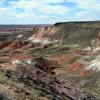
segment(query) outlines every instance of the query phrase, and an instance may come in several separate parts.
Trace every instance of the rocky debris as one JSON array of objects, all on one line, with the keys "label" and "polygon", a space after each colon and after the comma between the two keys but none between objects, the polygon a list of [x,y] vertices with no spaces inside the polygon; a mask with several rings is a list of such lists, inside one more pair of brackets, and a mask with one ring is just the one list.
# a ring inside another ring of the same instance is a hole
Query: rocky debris
[{"label": "rocky debris", "polygon": [[67,100],[65,99],[70,100],[97,100],[96,98],[91,96],[92,95],[86,95],[88,94],[84,93],[78,89],[77,89],[73,86],[74,85],[68,82],[69,81],[60,80],[53,76],[54,75],[49,74],[46,72],[44,72],[44,70],[36,68],[32,66],[18,66],[16,70],[15,71],[9,70],[7,70],[4,72],[6,77],[10,78],[8,79],[18,80],[19,82],[23,82],[25,85],[30,86],[35,89],[41,91],[40,93],[40,97],[46,97],[50,100],[65,100],[63,99]]},{"label": "rocky debris", "polygon": [[[32,97],[30,95],[32,94],[28,94],[30,93],[25,89],[27,88],[24,88],[23,84],[19,83],[16,82],[16,83],[13,81],[9,80],[11,81],[2,80],[1,82],[0,80],[0,91],[2,91],[0,94],[0,100],[32,100]],[[13,84],[11,83],[13,82]]]},{"label": "rocky debris", "polygon": [[18,60],[20,59],[13,60],[12,59],[11,64],[22,65],[36,66],[34,67],[42,70],[43,70],[48,73],[51,73],[56,66],[58,65],[57,62],[53,61],[50,61],[41,57],[39,57],[33,58],[35,57],[31,58],[25,59],[26,58],[22,59]]},{"label": "rocky debris", "polygon": [[33,59],[37,62],[36,67],[38,67],[38,68],[43,70],[47,72],[47,73],[51,73],[53,69],[57,66],[57,63],[55,61],[51,61],[43,58],[41,57]]}]

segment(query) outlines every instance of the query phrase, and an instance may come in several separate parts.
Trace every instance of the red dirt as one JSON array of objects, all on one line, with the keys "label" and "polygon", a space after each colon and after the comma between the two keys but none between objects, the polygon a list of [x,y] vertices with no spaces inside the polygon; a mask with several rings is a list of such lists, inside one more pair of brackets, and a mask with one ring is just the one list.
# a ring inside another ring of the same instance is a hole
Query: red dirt
[{"label": "red dirt", "polygon": [[10,44],[6,47],[5,46],[4,50],[13,50],[22,48],[22,47],[27,45],[27,43],[23,42],[24,43],[20,42],[15,42],[17,41],[14,42]]},{"label": "red dirt", "polygon": [[24,46],[22,43],[17,43],[16,42],[12,43],[12,44],[8,46],[8,49],[18,49]]},{"label": "red dirt", "polygon": [[36,38],[39,39],[43,39],[44,35],[43,33],[39,33]]},{"label": "red dirt", "polygon": [[5,64],[0,64],[0,70],[3,69],[12,69],[12,70],[16,68],[16,64],[15,64],[3,63]]},{"label": "red dirt", "polygon": [[15,52],[10,52],[9,57],[10,62],[11,61],[16,60],[21,60],[28,59],[32,57],[32,55],[27,54],[23,52],[17,52],[19,53]]},{"label": "red dirt", "polygon": [[72,60],[73,58],[78,56],[79,55],[72,54],[70,55],[61,55],[49,58],[49,59],[54,60],[60,62],[68,62]]},{"label": "red dirt", "polygon": [[27,44],[27,45],[22,47],[21,50],[23,50],[28,49],[32,47],[32,44]]},{"label": "red dirt", "polygon": [[77,62],[77,61],[69,65],[69,69],[72,71],[76,71],[80,69],[80,68],[84,66],[84,64],[80,62]]},{"label": "red dirt", "polygon": [[81,77],[85,77],[89,75],[91,73],[88,71],[81,71],[80,74]]},{"label": "red dirt", "polygon": [[3,56],[1,57],[0,55],[0,62],[5,62],[9,60],[9,56]]},{"label": "red dirt", "polygon": [[13,42],[3,42],[1,43],[0,44],[0,49],[2,49],[7,46],[11,44]]},{"label": "red dirt", "polygon": [[55,65],[57,64],[53,61],[50,61],[41,57],[35,59],[38,63],[39,61],[39,65],[37,65],[41,68],[39,69],[42,69],[48,73],[51,73],[54,68],[55,70]]}]

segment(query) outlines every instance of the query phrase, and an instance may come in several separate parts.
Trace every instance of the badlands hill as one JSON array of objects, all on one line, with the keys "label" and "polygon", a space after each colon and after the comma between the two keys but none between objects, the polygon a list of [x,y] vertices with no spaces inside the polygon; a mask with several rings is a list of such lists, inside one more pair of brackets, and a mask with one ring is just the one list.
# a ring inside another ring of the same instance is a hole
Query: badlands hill
[{"label": "badlands hill", "polygon": [[90,22],[67,22],[57,23],[53,25],[27,25],[4,26],[0,26],[0,100],[100,100],[100,44],[100,22],[92,21]]},{"label": "badlands hill", "polygon": [[36,34],[39,39],[39,37],[41,38],[43,37],[51,39],[53,42],[53,40],[55,41],[56,39],[56,42],[60,42],[64,44],[69,44],[70,42],[70,44],[74,43],[72,44],[76,43],[78,44],[91,42],[91,40],[97,38],[100,31],[100,22],[97,22],[93,21],[95,22],[89,21],[91,22],[69,22],[57,23],[52,26],[45,27],[35,28],[34,29],[34,34]]}]

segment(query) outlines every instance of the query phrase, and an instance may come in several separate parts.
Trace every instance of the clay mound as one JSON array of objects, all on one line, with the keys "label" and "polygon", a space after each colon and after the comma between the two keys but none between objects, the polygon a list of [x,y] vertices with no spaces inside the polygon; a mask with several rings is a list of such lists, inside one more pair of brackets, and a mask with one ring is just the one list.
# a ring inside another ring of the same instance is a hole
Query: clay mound
[{"label": "clay mound", "polygon": [[69,65],[69,69],[72,71],[77,71],[84,66],[84,64],[78,61],[75,61],[75,62]]},{"label": "clay mound", "polygon": [[49,58],[49,59],[58,61],[59,62],[71,62],[72,60],[73,59],[79,57],[81,55],[74,53],[70,54],[62,54]]},{"label": "clay mound", "polygon": [[22,53],[14,53],[10,54],[9,59],[11,61],[18,60],[22,60],[20,61],[27,59],[32,58],[32,56],[28,54],[24,53],[20,52]]},{"label": "clay mound", "polygon": [[0,56],[0,63],[5,63],[5,62],[9,61],[9,56]]},{"label": "clay mound", "polygon": [[67,62],[71,60],[73,58],[69,55],[57,55],[59,56],[51,57],[49,59],[60,62]]},{"label": "clay mound", "polygon": [[10,44],[10,45],[3,49],[8,50],[13,50],[22,48],[22,47],[27,45],[27,42],[22,42],[18,41],[17,43],[16,41]]},{"label": "clay mound", "polygon": [[1,42],[0,45],[0,49],[2,49],[11,44],[13,42],[5,41],[3,42]]},{"label": "clay mound", "polygon": [[80,77],[86,77],[92,73],[89,71],[82,70],[84,71],[80,71]]},{"label": "clay mound", "polygon": [[25,50],[33,47],[31,43],[30,43],[26,45],[21,48],[21,50]]}]

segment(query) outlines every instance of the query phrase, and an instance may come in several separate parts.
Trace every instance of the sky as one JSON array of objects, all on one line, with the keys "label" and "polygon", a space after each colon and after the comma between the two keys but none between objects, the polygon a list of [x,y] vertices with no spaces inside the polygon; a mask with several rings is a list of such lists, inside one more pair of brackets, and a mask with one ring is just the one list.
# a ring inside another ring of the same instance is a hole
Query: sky
[{"label": "sky", "polygon": [[100,0],[0,0],[0,24],[53,24],[57,22],[77,21],[87,21],[100,20]]}]

